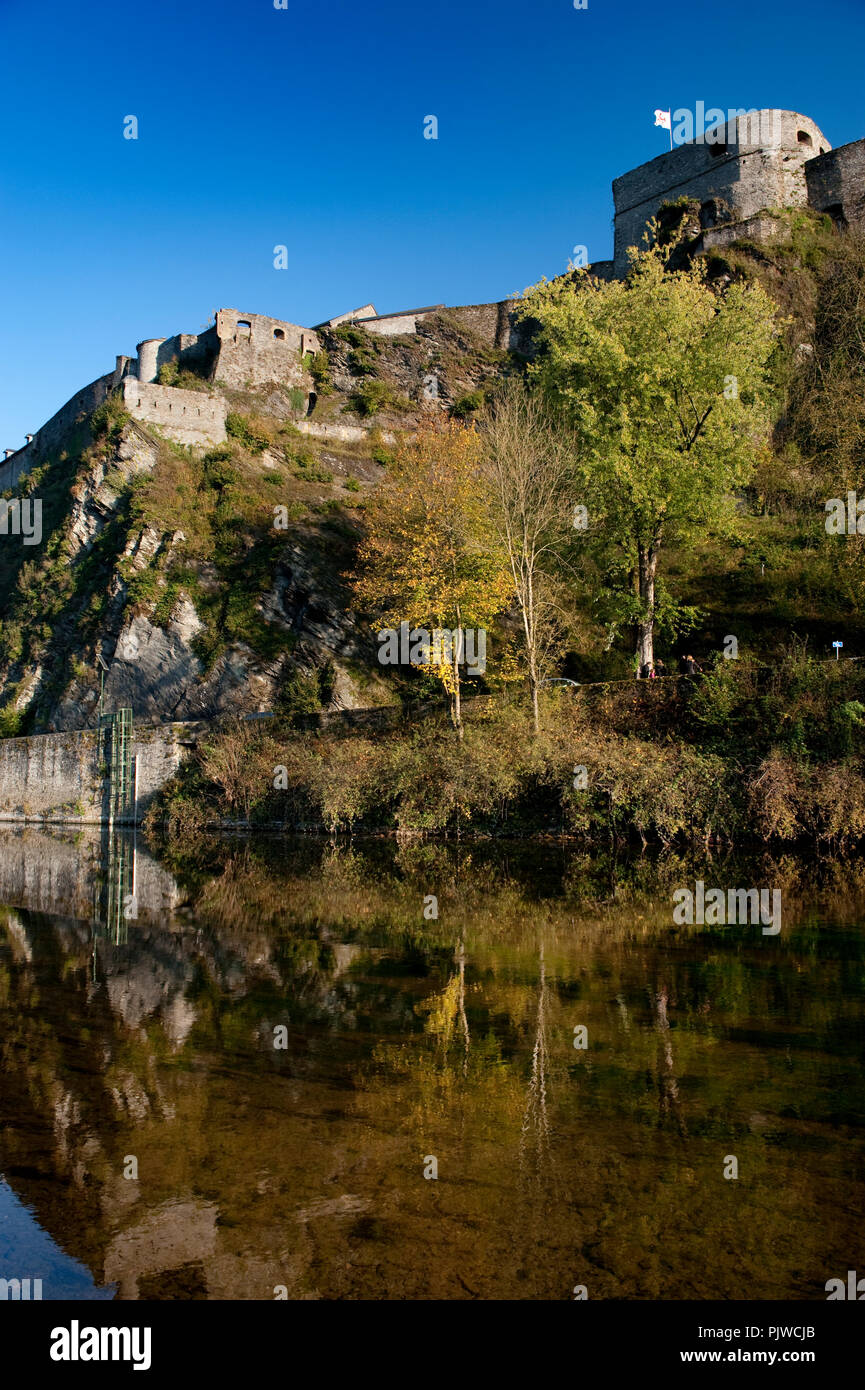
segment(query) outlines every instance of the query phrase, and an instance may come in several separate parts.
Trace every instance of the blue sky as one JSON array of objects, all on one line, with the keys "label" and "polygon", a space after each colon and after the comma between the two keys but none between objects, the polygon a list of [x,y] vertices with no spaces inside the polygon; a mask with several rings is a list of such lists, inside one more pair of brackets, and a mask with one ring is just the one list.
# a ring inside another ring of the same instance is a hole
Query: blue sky
[{"label": "blue sky", "polygon": [[116,1285],[97,1287],[87,1267],[78,1260],[67,1254],[41,1226],[33,1211],[21,1201],[4,1179],[0,1177],[0,1278],[42,1279],[41,1291],[31,1282],[30,1291],[31,1302],[40,1297],[46,1300],[109,1300],[115,1295]]},{"label": "blue sky", "polygon": [[[593,0],[580,12],[567,0],[290,0],[282,11],[269,0],[156,0],[126,6],[113,0],[0,0],[0,40],[5,57],[0,158],[0,446],[18,446],[78,388],[106,371],[142,338],[199,330],[216,307],[233,307],[310,324],[373,299],[379,311],[435,303],[481,302],[506,296],[565,268],[574,245],[585,244],[592,260],[612,253],[612,178],[668,149],[668,135],[653,125],[654,107],[782,107],[810,114],[835,146],[865,136],[865,0],[723,0],[695,7],[639,0]],[[438,117],[439,139],[423,139],[424,116]],[[138,116],[139,139],[122,138],[126,115]],[[273,269],[273,247],[288,247],[288,269]]]}]

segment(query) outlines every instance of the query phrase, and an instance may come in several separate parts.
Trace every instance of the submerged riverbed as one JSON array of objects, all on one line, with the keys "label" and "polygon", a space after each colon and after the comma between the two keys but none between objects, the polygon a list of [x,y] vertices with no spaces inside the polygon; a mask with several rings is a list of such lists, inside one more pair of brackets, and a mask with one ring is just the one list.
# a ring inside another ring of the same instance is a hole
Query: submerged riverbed
[{"label": "submerged riverbed", "polygon": [[[0,835],[0,1279],[42,1279],[42,1298],[466,1298],[589,1299],[826,1299],[826,1281],[865,1268],[865,870],[855,861],[592,857],[573,849],[234,840],[205,841],[166,865],[129,837],[96,838],[30,831]],[[676,925],[672,894],[699,881],[724,888],[765,888],[782,893],[782,927]]]}]

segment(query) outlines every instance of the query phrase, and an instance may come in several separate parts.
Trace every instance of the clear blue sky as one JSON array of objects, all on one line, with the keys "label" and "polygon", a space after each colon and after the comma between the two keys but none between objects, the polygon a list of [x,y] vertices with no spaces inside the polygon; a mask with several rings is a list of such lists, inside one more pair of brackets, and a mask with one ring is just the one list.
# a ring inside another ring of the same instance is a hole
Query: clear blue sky
[{"label": "clear blue sky", "polygon": [[[612,250],[611,178],[665,151],[669,137],[652,123],[654,107],[781,107],[810,114],[835,146],[865,136],[865,0],[728,0],[684,6],[641,0],[592,0],[583,12],[567,0],[293,0],[282,11],[269,0],[84,0],[0,0],[0,40],[4,54],[0,154],[0,446],[17,446],[81,386],[108,370],[142,338],[200,329],[216,307],[228,306],[311,324],[372,299],[379,310],[498,299],[564,269],[575,244],[586,244],[591,259],[609,258]],[[439,120],[439,140],[423,139],[423,118],[433,113]],[[122,139],[124,116],[139,118],[139,140]],[[273,246],[288,246],[289,269],[273,269]]]}]

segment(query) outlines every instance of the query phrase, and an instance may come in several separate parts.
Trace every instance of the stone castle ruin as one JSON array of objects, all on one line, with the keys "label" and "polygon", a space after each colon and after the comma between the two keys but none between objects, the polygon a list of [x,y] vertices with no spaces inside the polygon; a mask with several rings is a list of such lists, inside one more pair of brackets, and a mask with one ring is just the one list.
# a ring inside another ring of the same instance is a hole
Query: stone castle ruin
[{"label": "stone castle ruin", "polygon": [[[210,446],[225,441],[229,404],[219,387],[247,390],[273,385],[302,391],[308,406],[315,400],[304,358],[321,350],[320,331],[262,315],[220,308],[213,324],[199,334],[178,334],[168,338],[146,339],[137,345],[137,356],[118,355],[114,370],[81,389],[18,450],[7,448],[0,464],[0,493],[15,486],[18,480],[61,445],[68,432],[118,389],[132,418],[158,427],[165,436],[184,445]],[[492,347],[517,347],[524,333],[513,317],[514,299],[499,303],[463,306],[450,312],[478,338]],[[380,316],[371,303],[317,325],[318,330],[335,328],[343,323],[356,324],[371,333],[386,336],[416,333],[418,324],[444,307],[437,305]],[[211,393],[160,383],[161,369],[172,365],[213,384]],[[332,432],[332,427],[321,427],[323,433]]]},{"label": "stone castle ruin", "polygon": [[[612,181],[615,223],[613,261],[593,262],[590,273],[606,280],[627,275],[629,248],[642,245],[647,225],[664,206],[683,198],[699,205],[699,251],[727,245],[740,238],[766,242],[776,234],[777,224],[767,213],[782,208],[808,207],[831,216],[837,226],[865,226],[865,139],[834,149],[811,118],[787,110],[735,111],[703,133]],[[59,446],[68,431],[118,389],[132,418],[157,426],[169,438],[186,445],[211,445],[224,441],[229,405],[219,386],[244,390],[272,384],[302,391],[311,402],[311,383],[303,358],[321,349],[321,332],[349,322],[381,336],[416,334],[420,323],[445,308],[442,304],[381,315],[370,303],[309,328],[261,315],[221,309],[204,332],[143,340],[137,347],[137,357],[117,356],[114,370],[79,391],[19,449],[7,449],[0,465],[0,493],[15,486],[19,478]],[[494,303],[462,306],[447,311],[490,348],[524,349],[525,330],[514,317],[514,299]],[[160,369],[172,363],[214,384],[211,393],[160,383]]]}]

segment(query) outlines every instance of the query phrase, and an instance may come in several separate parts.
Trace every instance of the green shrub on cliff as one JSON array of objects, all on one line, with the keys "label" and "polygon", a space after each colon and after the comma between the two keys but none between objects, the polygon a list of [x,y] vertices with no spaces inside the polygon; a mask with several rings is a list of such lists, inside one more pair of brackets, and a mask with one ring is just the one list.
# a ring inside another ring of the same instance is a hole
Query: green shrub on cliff
[{"label": "green shrub on cliff", "polygon": [[226,430],[229,436],[238,440],[240,444],[254,454],[261,453],[273,443],[273,433],[263,422],[238,412],[229,412],[226,418]]},{"label": "green shrub on cliff", "polygon": [[396,392],[386,382],[366,377],[350,398],[351,408],[363,418],[368,418],[384,410],[403,413],[411,410],[411,402],[404,396]]},{"label": "green shrub on cliff", "polygon": [[303,364],[304,368],[311,374],[318,395],[322,396],[331,394],[334,390],[330,377],[330,363],[329,354],[325,348],[314,354],[310,353],[304,355]]},{"label": "green shrub on cliff", "polygon": [[24,716],[22,712],[14,708],[14,704],[11,700],[0,711],[0,738],[15,738],[21,733]]},{"label": "green shrub on cliff", "polygon": [[123,399],[118,392],[114,392],[93,412],[90,419],[91,429],[94,440],[112,443],[116,441],[124,427],[131,418],[123,403]]}]

